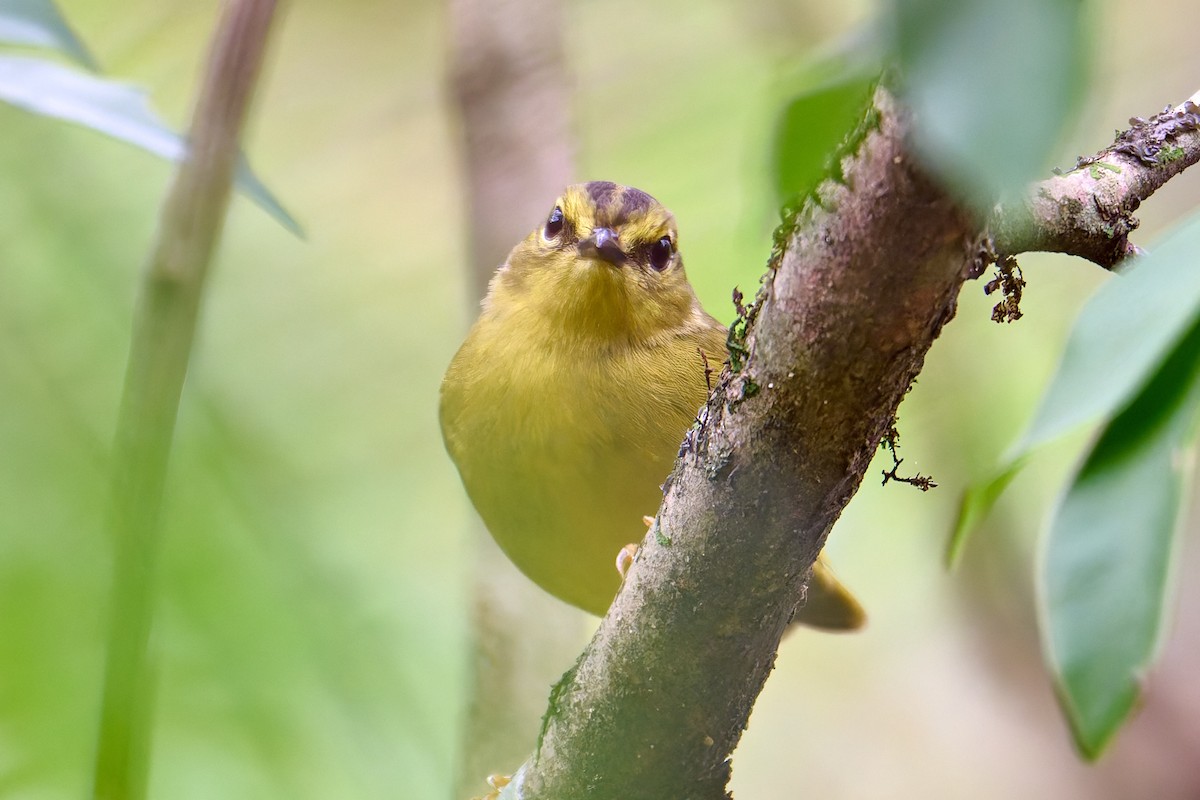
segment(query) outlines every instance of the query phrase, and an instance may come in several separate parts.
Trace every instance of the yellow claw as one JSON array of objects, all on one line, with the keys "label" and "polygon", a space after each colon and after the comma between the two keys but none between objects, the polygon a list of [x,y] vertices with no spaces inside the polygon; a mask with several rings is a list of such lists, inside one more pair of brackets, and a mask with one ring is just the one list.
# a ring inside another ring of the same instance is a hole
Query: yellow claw
[{"label": "yellow claw", "polygon": [[500,791],[511,782],[511,776],[496,774],[487,776],[486,781],[493,790],[489,793],[480,797],[472,798],[472,800],[498,800]]},{"label": "yellow claw", "polygon": [[617,571],[623,580],[632,564],[639,549],[638,545],[630,543],[626,545],[618,551],[615,562]]}]

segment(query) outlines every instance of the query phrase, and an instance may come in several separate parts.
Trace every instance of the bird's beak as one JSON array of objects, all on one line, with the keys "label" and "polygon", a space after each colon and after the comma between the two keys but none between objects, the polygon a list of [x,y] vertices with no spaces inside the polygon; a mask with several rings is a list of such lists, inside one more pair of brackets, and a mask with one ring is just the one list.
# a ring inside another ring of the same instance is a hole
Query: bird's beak
[{"label": "bird's beak", "polygon": [[581,255],[601,259],[615,266],[622,266],[627,258],[618,241],[617,235],[612,229],[604,227],[594,228],[591,236],[579,242],[578,249]]}]

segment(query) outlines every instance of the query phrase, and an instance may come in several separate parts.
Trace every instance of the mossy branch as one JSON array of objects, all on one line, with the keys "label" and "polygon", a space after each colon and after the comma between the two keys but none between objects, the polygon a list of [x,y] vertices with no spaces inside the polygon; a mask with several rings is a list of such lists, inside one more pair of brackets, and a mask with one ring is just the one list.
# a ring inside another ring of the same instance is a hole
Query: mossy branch
[{"label": "mossy branch", "polygon": [[191,351],[208,266],[221,231],[239,157],[239,138],[258,76],[276,3],[272,0],[230,0],[213,37],[209,59],[192,122],[189,149],[163,207],[157,241],[141,282],[114,445],[111,509],[107,527],[116,550],[100,725],[93,780],[93,797],[108,800],[135,800],[145,796],[154,678],[148,643],[154,609],[155,567],[161,538],[160,510],[179,401]]},{"label": "mossy branch", "polygon": [[671,475],[658,523],[666,537],[647,537],[618,597],[571,676],[560,689],[539,751],[517,776],[511,796],[529,798],[725,797],[733,752],[825,536],[859,483],[901,400],[943,324],[951,318],[979,228],[907,155],[908,118],[885,91],[876,93],[873,124],[841,165],[842,183],[826,182],[817,198],[784,223],[789,232],[776,250],[757,300],[747,312],[737,371],[725,373],[708,406],[706,423]]},{"label": "mossy branch", "polygon": [[[528,800],[585,797],[597,800],[637,797],[715,800],[729,797],[730,757],[774,661],[779,642],[829,530],[857,489],[929,347],[954,314],[961,284],[980,272],[980,253],[995,247],[1007,257],[1036,246],[1114,263],[1130,251],[1102,230],[1109,256],[1097,253],[1095,232],[1072,238],[1053,232],[1064,220],[1037,200],[1060,184],[1058,177],[1034,187],[1022,218],[992,219],[992,235],[920,169],[907,145],[910,123],[906,113],[883,88],[877,90],[866,133],[842,160],[839,180],[824,183],[815,199],[786,220],[757,301],[741,316],[734,370],[725,372],[667,484],[654,535],[647,536],[620,592],[590,644],[556,688],[537,750],[500,796]],[[1148,194],[1194,159],[1191,130],[1185,122],[1168,139],[1170,159],[1125,164],[1124,205]]]}]

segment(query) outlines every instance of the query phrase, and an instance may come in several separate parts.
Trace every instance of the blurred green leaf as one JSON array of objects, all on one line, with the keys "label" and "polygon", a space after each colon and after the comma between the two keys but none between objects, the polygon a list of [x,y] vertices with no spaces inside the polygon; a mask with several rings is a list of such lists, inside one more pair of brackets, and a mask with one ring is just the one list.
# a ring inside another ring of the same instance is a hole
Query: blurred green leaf
[{"label": "blurred green leaf", "polygon": [[1024,465],[1024,458],[1012,462],[989,479],[972,485],[963,493],[953,533],[947,547],[946,562],[948,569],[956,566],[968,537],[985,519],[1007,487]]},{"label": "blurred green leaf", "polygon": [[1003,458],[1004,466],[988,482],[968,488],[947,552],[952,565],[968,539],[1026,457],[1035,448],[1082,425],[1115,415],[1140,392],[1200,315],[1200,271],[1194,268],[1194,254],[1200,246],[1200,215],[1196,215],[1167,236],[1148,255],[1137,260],[1128,271],[1113,277],[1092,297],[1076,321],[1057,371],[1028,430]]},{"label": "blurred green leaf", "polygon": [[828,173],[838,147],[860,119],[870,99],[870,92],[878,78],[879,70],[873,59],[853,58],[840,52],[809,65],[799,79],[800,87],[784,108],[777,123],[773,152],[775,187],[778,201],[783,202],[808,195]]},{"label": "blurred green leaf", "polygon": [[[173,161],[179,161],[185,152],[185,139],[164,124],[150,107],[144,91],[129,85],[81,72],[42,59],[0,54],[0,100],[35,113],[76,123],[137,146],[151,153]],[[295,235],[302,236],[302,230],[295,220],[243,162],[238,168],[237,185],[240,190]]]},{"label": "blurred green leaf", "polygon": [[1194,323],[1200,311],[1200,270],[1196,269],[1195,254],[1200,247],[1200,215],[1196,215],[1158,243],[1149,255],[1136,261],[1128,271],[1110,279],[1088,303],[1075,323],[1056,374],[1029,428],[1009,457],[1016,457],[1083,424],[1115,413],[1139,392]]},{"label": "blurred green leaf", "polygon": [[985,209],[1000,196],[1020,193],[1027,182],[1045,169],[1065,123],[1075,109],[1083,83],[1085,42],[1082,3],[1077,0],[895,0],[893,5],[895,42],[907,102],[916,114],[916,146],[932,166],[959,191]]},{"label": "blurred green leaf", "polygon": [[304,231],[296,219],[284,208],[280,202],[249,167],[242,155],[239,162],[235,176],[235,184],[239,191],[265,211],[291,233],[299,238],[304,238]]},{"label": "blurred green leaf", "polygon": [[56,50],[92,70],[98,70],[98,65],[83,43],[74,33],[53,2],[49,0],[0,0],[0,44],[46,48]]},{"label": "blurred green leaf", "polygon": [[1200,403],[1200,324],[1195,327],[1130,406],[1108,424],[1067,491],[1053,521],[1041,574],[1048,659],[1079,748],[1090,759],[1098,756],[1134,707],[1143,673],[1152,660],[1162,633],[1170,563],[1185,485],[1191,464],[1189,444]]}]

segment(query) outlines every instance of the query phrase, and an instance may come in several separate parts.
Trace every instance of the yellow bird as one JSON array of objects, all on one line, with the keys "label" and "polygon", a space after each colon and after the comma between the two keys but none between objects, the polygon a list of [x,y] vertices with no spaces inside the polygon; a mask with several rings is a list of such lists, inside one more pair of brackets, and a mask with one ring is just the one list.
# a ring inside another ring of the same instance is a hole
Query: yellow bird
[{"label": "yellow bird", "polygon": [[[613,560],[627,543],[640,541],[646,532],[643,516],[658,510],[662,485],[671,470],[685,434],[708,395],[708,367],[718,368],[725,358],[726,328],[703,310],[684,272],[674,215],[647,193],[607,181],[568,186],[544,222],[516,246],[492,279],[480,316],[446,371],[441,390],[440,416],[443,438],[472,501],[499,546],[526,575],[550,593],[593,614],[604,615],[621,582]],[[818,558],[798,621],[826,629],[853,629],[863,624],[862,608]]]}]

